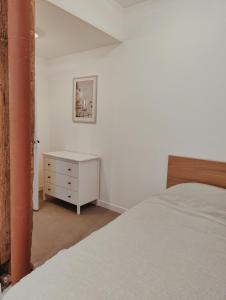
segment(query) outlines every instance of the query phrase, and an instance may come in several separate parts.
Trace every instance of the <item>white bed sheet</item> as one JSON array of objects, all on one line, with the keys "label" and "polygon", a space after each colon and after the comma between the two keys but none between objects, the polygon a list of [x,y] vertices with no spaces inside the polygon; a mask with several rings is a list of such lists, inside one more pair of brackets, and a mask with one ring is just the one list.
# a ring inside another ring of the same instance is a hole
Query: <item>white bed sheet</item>
[{"label": "white bed sheet", "polygon": [[[111,300],[121,299],[154,300],[226,300],[226,220],[223,216],[226,212],[226,192],[218,189],[207,192],[205,186],[202,193],[197,186],[192,193],[192,187],[184,186],[178,190],[174,188],[162,194],[146,200],[117,219],[78,244],[67,250],[61,252],[12,288],[4,298],[4,300]],[[221,215],[214,212],[220,207]],[[208,204],[205,207],[204,197]]]}]

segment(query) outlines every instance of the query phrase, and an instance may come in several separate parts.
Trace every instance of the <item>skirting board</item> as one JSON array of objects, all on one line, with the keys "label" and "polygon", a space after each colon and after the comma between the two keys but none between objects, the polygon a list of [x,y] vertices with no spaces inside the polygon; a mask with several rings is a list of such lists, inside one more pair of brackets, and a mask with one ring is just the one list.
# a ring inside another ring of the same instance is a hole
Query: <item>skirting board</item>
[{"label": "skirting board", "polygon": [[[117,205],[112,204],[101,200],[98,200],[97,203],[97,205],[105,208],[116,212],[121,214],[125,212],[126,210],[127,212],[127,209],[119,206]],[[43,187],[41,185],[39,188],[39,192],[43,191]]]},{"label": "skirting board", "polygon": [[121,214],[125,212],[126,212],[127,209],[124,208],[117,205],[112,204],[101,200],[98,200],[97,203],[97,205],[105,208],[116,212]]}]

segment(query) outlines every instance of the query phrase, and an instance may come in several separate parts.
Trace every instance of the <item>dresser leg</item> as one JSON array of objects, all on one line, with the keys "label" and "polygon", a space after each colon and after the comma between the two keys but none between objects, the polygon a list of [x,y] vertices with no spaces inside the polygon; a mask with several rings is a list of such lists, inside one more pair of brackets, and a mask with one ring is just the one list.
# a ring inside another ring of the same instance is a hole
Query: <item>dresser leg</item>
[{"label": "dresser leg", "polygon": [[80,215],[80,207],[81,206],[77,205],[77,215]]}]

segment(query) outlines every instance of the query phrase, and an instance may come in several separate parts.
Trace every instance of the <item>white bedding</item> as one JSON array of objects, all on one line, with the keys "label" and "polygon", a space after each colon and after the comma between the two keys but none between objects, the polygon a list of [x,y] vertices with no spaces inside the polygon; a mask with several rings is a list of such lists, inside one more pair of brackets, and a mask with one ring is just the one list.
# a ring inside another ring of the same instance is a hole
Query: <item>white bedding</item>
[{"label": "white bedding", "polygon": [[144,299],[151,300],[226,300],[226,191],[205,186],[188,184],[173,188],[160,195],[152,197],[146,200],[117,219],[78,244],[67,250],[61,252],[24,279],[9,291],[4,300],[94,300],[133,299],[140,300]]}]

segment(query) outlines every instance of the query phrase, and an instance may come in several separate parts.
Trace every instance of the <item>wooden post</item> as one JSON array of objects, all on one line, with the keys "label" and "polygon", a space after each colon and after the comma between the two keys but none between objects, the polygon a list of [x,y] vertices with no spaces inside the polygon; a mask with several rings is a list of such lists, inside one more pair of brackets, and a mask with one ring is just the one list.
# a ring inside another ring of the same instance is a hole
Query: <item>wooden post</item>
[{"label": "wooden post", "polygon": [[11,237],[11,268],[12,282],[15,283],[18,281],[30,271],[30,259],[32,228],[32,213],[33,153],[34,115],[34,0],[8,0],[8,20],[9,62],[9,102],[10,124],[10,189]]},{"label": "wooden post", "polygon": [[10,168],[9,161],[9,108],[8,85],[8,33],[7,24],[8,20],[7,11],[7,0],[0,0],[0,266],[8,262],[10,257],[10,203],[9,205],[10,197],[10,184],[9,179],[10,175],[9,172]]}]

